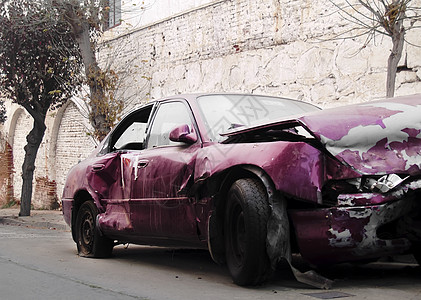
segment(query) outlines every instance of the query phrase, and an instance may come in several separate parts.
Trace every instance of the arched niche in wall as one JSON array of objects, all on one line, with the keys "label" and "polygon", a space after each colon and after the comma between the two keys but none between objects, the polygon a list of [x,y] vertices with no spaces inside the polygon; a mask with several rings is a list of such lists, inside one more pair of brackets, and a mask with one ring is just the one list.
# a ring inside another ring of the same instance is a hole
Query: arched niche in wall
[{"label": "arched niche in wall", "polygon": [[22,167],[25,155],[24,146],[27,144],[26,137],[32,128],[33,126],[33,120],[31,116],[27,114],[25,110],[21,108],[17,108],[14,113],[13,113],[8,135],[9,137],[9,143],[12,147],[13,159],[14,172],[13,177],[13,189],[15,198],[20,199],[22,184],[22,179],[21,175],[22,171]]},{"label": "arched niche in wall", "polygon": [[90,127],[87,115],[84,111],[82,106],[77,102],[72,100],[67,102],[58,110],[54,122],[51,135],[51,142],[49,150],[49,162],[50,178],[56,181],[57,187],[57,194],[61,202],[62,191],[64,186],[66,176],[70,168],[88,156],[96,145],[92,137],[88,134]]},{"label": "arched niche in wall", "polygon": [[11,119],[8,135],[8,141],[11,146],[12,147],[13,147],[14,141],[15,132],[16,128],[17,120],[18,119],[20,115],[25,113],[24,109],[19,107],[14,112]]}]

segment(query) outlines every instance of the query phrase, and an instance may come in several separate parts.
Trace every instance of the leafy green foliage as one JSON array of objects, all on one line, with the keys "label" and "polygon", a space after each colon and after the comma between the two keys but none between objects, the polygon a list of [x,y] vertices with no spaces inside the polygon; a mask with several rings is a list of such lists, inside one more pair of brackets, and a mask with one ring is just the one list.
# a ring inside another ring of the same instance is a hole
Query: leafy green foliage
[{"label": "leafy green foliage", "polygon": [[88,102],[91,108],[89,119],[94,124],[98,115],[105,117],[101,120],[102,126],[95,126],[93,134],[98,140],[102,140],[116,123],[118,120],[119,115],[122,111],[124,107],[124,103],[121,99],[117,99],[115,95],[116,88],[119,78],[116,72],[109,70],[103,71],[99,68],[96,68],[89,71],[87,82],[90,87],[94,86],[96,90],[101,90],[100,98],[97,94],[91,96]]},{"label": "leafy green foliage", "polygon": [[33,112],[46,113],[49,108],[62,104],[74,94],[75,88],[81,84],[80,73],[81,60],[77,45],[72,37],[68,23],[53,11],[37,2],[17,0],[6,1],[0,9],[0,61],[0,92],[14,102],[24,106],[33,117]]}]

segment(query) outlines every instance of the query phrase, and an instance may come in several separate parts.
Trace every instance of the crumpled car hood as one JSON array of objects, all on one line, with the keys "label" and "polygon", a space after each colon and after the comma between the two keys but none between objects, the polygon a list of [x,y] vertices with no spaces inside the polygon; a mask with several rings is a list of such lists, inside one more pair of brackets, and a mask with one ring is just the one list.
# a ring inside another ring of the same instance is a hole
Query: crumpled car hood
[{"label": "crumpled car hood", "polygon": [[421,173],[421,94],[416,95],[400,97],[323,110],[286,120],[279,120],[270,124],[251,126],[246,128],[241,127],[224,134],[224,136],[232,136],[258,130],[267,129],[280,125],[284,126],[289,124],[293,126],[300,124],[319,140],[330,153],[343,163],[351,167],[362,174],[371,175],[393,173],[417,174]]}]

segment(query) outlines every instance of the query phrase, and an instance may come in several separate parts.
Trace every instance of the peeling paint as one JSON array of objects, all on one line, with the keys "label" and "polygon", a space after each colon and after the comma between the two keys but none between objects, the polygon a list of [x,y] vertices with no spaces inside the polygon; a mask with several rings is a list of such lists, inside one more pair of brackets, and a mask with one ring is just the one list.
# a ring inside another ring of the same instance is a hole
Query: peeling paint
[{"label": "peeling paint", "polygon": [[316,210],[312,212],[295,210],[289,212],[296,228],[297,239],[300,247],[301,253],[305,259],[314,264],[320,264],[335,263],[349,261],[356,261],[364,259],[374,258],[395,253],[401,253],[410,249],[411,243],[407,238],[403,238],[382,239],[377,236],[377,230],[380,226],[394,221],[410,213],[415,200],[413,197],[395,202],[373,206],[355,207],[342,207]]},{"label": "peeling paint", "polygon": [[[388,100],[355,105],[346,107],[346,109],[338,108],[300,118],[313,132],[333,155],[362,173],[367,174],[381,174],[387,165],[387,173],[409,172],[414,173],[421,169],[421,139],[419,138],[421,130],[421,99],[418,95],[414,95]],[[332,118],[326,115],[330,113],[337,114]]]},{"label": "peeling paint", "polygon": [[[215,130],[210,128],[196,102],[197,95],[178,95],[168,101],[184,101],[195,121],[191,124],[198,136],[185,143],[143,148],[144,142],[139,140],[137,149],[115,149],[112,144],[122,136],[123,130],[115,129],[89,158],[72,169],[68,177],[63,197],[63,210],[66,222],[71,224],[77,209],[74,199],[82,190],[86,198],[78,201],[93,199],[99,209],[98,226],[106,236],[120,241],[165,246],[185,246],[209,249],[216,261],[222,262],[225,250],[223,233],[225,214],[224,207],[227,185],[238,177],[251,176],[258,178],[266,188],[270,213],[267,225],[266,250],[273,269],[282,258],[288,261],[297,279],[318,286],[327,286],[329,281],[314,274],[300,273],[291,263],[291,241],[297,241],[299,250],[303,258],[316,265],[336,262],[364,260],[411,250],[412,242],[421,242],[404,232],[394,232],[395,223],[404,218],[413,218],[413,209],[421,191],[421,142],[419,138],[421,131],[421,96],[411,96],[378,102],[303,114],[248,126],[235,126],[222,136],[222,142],[213,141]],[[148,110],[139,109],[121,122],[122,129],[129,129],[135,117],[142,117],[143,122],[150,122],[155,112],[150,106]],[[180,128],[187,128],[187,124],[175,124]],[[247,95],[248,103],[253,100],[253,95]],[[157,111],[162,103],[157,100]],[[154,126],[145,123],[146,128]]]},{"label": "peeling paint", "polygon": [[355,243],[352,238],[351,232],[350,232],[348,228],[341,232],[330,228],[329,231],[330,235],[334,237],[330,238],[329,239],[329,244],[334,247],[350,247],[355,245]]},{"label": "peeling paint", "polygon": [[412,167],[415,166],[419,169],[421,169],[421,162],[420,157],[421,153],[415,153],[417,154],[412,156],[407,154],[407,150],[406,149],[399,153],[403,156],[402,157],[406,162],[405,169],[408,170]]}]

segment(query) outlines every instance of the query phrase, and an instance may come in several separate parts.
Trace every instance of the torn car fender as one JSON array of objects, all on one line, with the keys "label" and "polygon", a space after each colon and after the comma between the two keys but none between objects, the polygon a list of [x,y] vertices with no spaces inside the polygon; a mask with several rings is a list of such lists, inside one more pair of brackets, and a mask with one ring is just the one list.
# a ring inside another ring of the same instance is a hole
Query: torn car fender
[{"label": "torn car fender", "polygon": [[267,190],[268,200],[271,211],[267,225],[267,235],[266,239],[267,253],[271,264],[271,268],[275,270],[278,263],[284,259],[287,261],[296,280],[302,283],[321,289],[329,289],[333,286],[333,281],[320,275],[313,270],[303,273],[293,266],[292,261],[290,235],[290,226],[287,211],[287,200],[278,192],[277,192],[269,176],[262,170],[253,166],[243,166],[242,168],[254,174],[259,177]]}]

